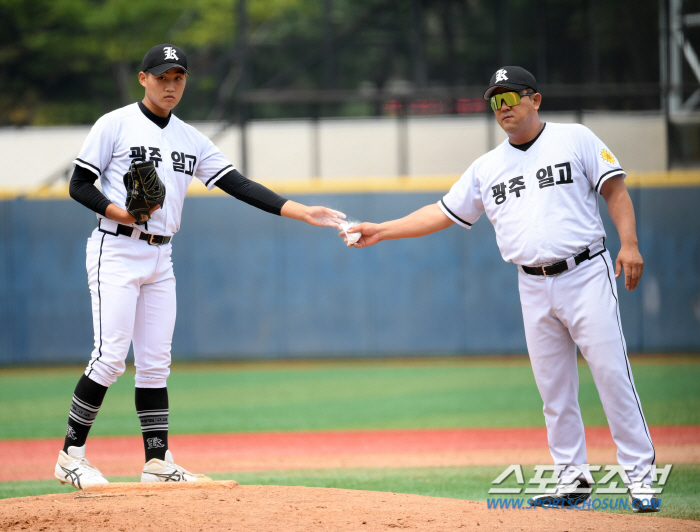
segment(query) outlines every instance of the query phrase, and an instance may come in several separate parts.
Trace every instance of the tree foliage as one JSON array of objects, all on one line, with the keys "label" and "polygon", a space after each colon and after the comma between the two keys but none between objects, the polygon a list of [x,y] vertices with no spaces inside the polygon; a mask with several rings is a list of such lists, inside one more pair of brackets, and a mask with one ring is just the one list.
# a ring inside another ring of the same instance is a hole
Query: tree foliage
[{"label": "tree foliage", "polygon": [[[241,89],[357,89],[361,87],[383,88],[398,81],[414,86],[483,86],[495,69],[504,64],[523,64],[543,82],[580,83],[590,81],[613,82],[653,82],[658,80],[658,0],[619,0],[615,2],[567,0],[247,0],[247,48],[242,49],[237,16],[238,0],[181,0],[177,2],[117,0],[0,0],[0,125],[91,123],[103,113],[142,97],[136,74],[145,51],[157,43],[173,42],[187,51],[192,73],[179,115],[186,119],[227,118],[233,115],[236,96]],[[309,113],[308,108],[266,107],[256,109],[259,116]],[[342,114],[349,110],[340,106],[331,111]]]}]

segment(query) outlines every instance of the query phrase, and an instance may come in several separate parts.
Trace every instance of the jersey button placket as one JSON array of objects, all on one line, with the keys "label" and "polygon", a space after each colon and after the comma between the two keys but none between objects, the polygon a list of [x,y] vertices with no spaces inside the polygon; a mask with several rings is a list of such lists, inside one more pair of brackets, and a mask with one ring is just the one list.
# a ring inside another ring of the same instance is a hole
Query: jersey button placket
[{"label": "jersey button placket", "polygon": [[163,149],[163,171],[164,181],[166,188],[166,199],[164,205],[164,221],[163,234],[167,234],[169,232],[168,227],[168,223],[170,216],[170,204],[173,203],[168,201],[167,196],[168,191],[172,191],[173,187],[171,178],[172,174],[172,158],[170,154],[170,147],[163,135],[163,131],[161,129],[160,136],[160,143]]},{"label": "jersey button placket", "polygon": [[[524,174],[526,183],[532,182],[531,177],[531,167],[528,166],[525,170]],[[531,190],[529,199],[530,203],[535,203],[534,193],[536,189],[533,182],[533,185],[530,185]],[[539,227],[538,217],[539,213],[535,213],[534,218],[534,226]]]},{"label": "jersey button placket", "polygon": [[[544,245],[545,236],[544,233],[544,227],[540,225],[541,216],[540,207],[541,209],[541,204],[537,202],[536,195],[539,189],[537,184],[537,180],[531,175],[531,168],[532,162],[528,161],[524,164],[527,166],[527,180],[530,190],[530,202],[532,206],[531,213],[532,211],[532,230],[534,237],[534,242],[533,242],[536,252],[538,264],[544,261],[544,252],[545,254]],[[524,154],[524,159],[528,159],[528,156]]]}]

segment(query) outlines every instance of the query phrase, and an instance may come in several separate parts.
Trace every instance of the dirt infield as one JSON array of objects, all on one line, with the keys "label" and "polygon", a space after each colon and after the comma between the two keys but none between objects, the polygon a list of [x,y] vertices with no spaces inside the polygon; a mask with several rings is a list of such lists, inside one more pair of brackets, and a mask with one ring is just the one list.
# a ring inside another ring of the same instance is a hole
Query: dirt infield
[{"label": "dirt infield", "polygon": [[[483,503],[425,496],[336,489],[266,486],[240,486],[231,481],[196,484],[166,484],[150,485],[117,483],[73,493],[0,500],[0,530],[103,531],[189,530],[276,531],[348,530],[381,531],[392,529],[415,529],[423,531],[474,530],[570,531],[574,530],[657,531],[700,530],[700,522],[668,519],[652,515],[620,515],[588,511],[537,510],[491,510]],[[392,430],[374,431],[234,434],[172,436],[169,443],[179,463],[191,470],[206,473],[249,470],[360,467],[495,465],[514,463],[551,463],[544,428],[498,429]],[[0,454],[14,458],[0,472],[0,481],[51,478],[61,440],[0,440]],[[137,437],[90,438],[87,457],[107,475],[138,475],[143,464],[142,439]],[[659,463],[700,463],[700,426],[651,427]],[[615,463],[615,451],[608,428],[587,428],[587,439],[590,463]]]},{"label": "dirt infield", "polygon": [[[404,430],[220,434],[170,436],[169,443],[177,462],[192,471],[207,473],[252,470],[336,468],[349,467],[404,467],[490,465],[551,463],[545,428],[479,429]],[[37,439],[33,440],[0,440],[0,455],[13,458],[0,471],[0,481],[52,479],[57,455],[62,443],[61,439]],[[126,437],[91,437],[87,447],[87,458],[107,476],[134,476],[140,474],[144,460],[141,436]],[[658,426],[650,428],[657,455],[657,464],[700,463],[700,426]],[[591,427],[586,430],[589,462],[595,464],[616,463],[616,452],[608,427]]]},{"label": "dirt infield", "polygon": [[425,531],[467,530],[568,531],[580,530],[649,531],[700,531],[700,522],[670,519],[654,516],[608,514],[590,511],[541,510],[488,510],[485,503],[412,495],[336,489],[266,486],[239,486],[232,482],[211,482],[199,486],[158,484],[147,489],[140,485],[111,485],[109,491],[86,492],[0,500],[0,530],[15,531],[29,530],[74,531],[100,530],[109,531],[145,531],[149,530],[196,531],[222,530],[256,532],[268,531],[305,532],[318,530],[375,532],[396,529],[411,529]]}]

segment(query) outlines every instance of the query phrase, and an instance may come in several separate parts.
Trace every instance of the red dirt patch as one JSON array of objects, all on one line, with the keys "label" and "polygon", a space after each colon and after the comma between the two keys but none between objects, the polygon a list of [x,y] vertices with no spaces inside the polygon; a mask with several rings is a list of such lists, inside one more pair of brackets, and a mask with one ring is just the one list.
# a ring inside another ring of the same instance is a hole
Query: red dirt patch
[{"label": "red dirt patch", "polygon": [[[359,467],[398,467],[484,465],[551,463],[545,428],[404,430],[262,433],[179,435],[170,436],[170,446],[178,463],[193,471],[208,473],[247,470]],[[0,455],[13,458],[0,471],[0,481],[44,479],[52,478],[57,455],[62,443],[61,439],[0,440]],[[87,447],[89,460],[108,476],[134,476],[140,474],[144,460],[141,436],[123,437],[91,437]],[[700,463],[700,426],[659,426],[650,428],[659,463]],[[593,427],[586,430],[589,462],[599,464],[616,463],[615,449],[608,427]]]},{"label": "red dirt patch", "polygon": [[162,484],[147,490],[102,493],[74,493],[0,500],[0,529],[9,531],[32,530],[72,531],[76,530],[139,531],[158,529],[171,531],[222,530],[256,532],[278,530],[289,532],[305,532],[318,530],[375,532],[390,529],[417,529],[428,532],[443,532],[447,530],[508,530],[531,531],[613,530],[617,532],[700,530],[700,523],[652,516],[609,514],[590,511],[542,510],[488,510],[485,503],[412,495],[335,489],[265,486],[216,486],[212,483],[211,489],[159,489]]}]

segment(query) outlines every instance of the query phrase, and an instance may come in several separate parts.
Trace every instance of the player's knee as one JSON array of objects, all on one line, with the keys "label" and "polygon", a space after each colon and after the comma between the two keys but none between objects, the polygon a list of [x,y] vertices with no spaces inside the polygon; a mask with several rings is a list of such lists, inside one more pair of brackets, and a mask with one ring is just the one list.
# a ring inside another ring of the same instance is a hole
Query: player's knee
[{"label": "player's knee", "polygon": [[159,368],[137,369],[135,379],[136,386],[142,388],[159,388],[166,387],[167,379],[170,372],[169,368]]},{"label": "player's knee", "polygon": [[594,373],[594,380],[597,386],[602,387],[610,387],[613,389],[617,388],[621,382],[629,381],[629,373],[626,365],[618,364],[605,364],[595,368]]},{"label": "player's knee", "polygon": [[92,380],[100,385],[108,387],[115,382],[116,382],[117,378],[123,374],[125,369],[124,367],[113,367],[100,362],[101,361],[94,361],[86,369],[85,374]]}]

